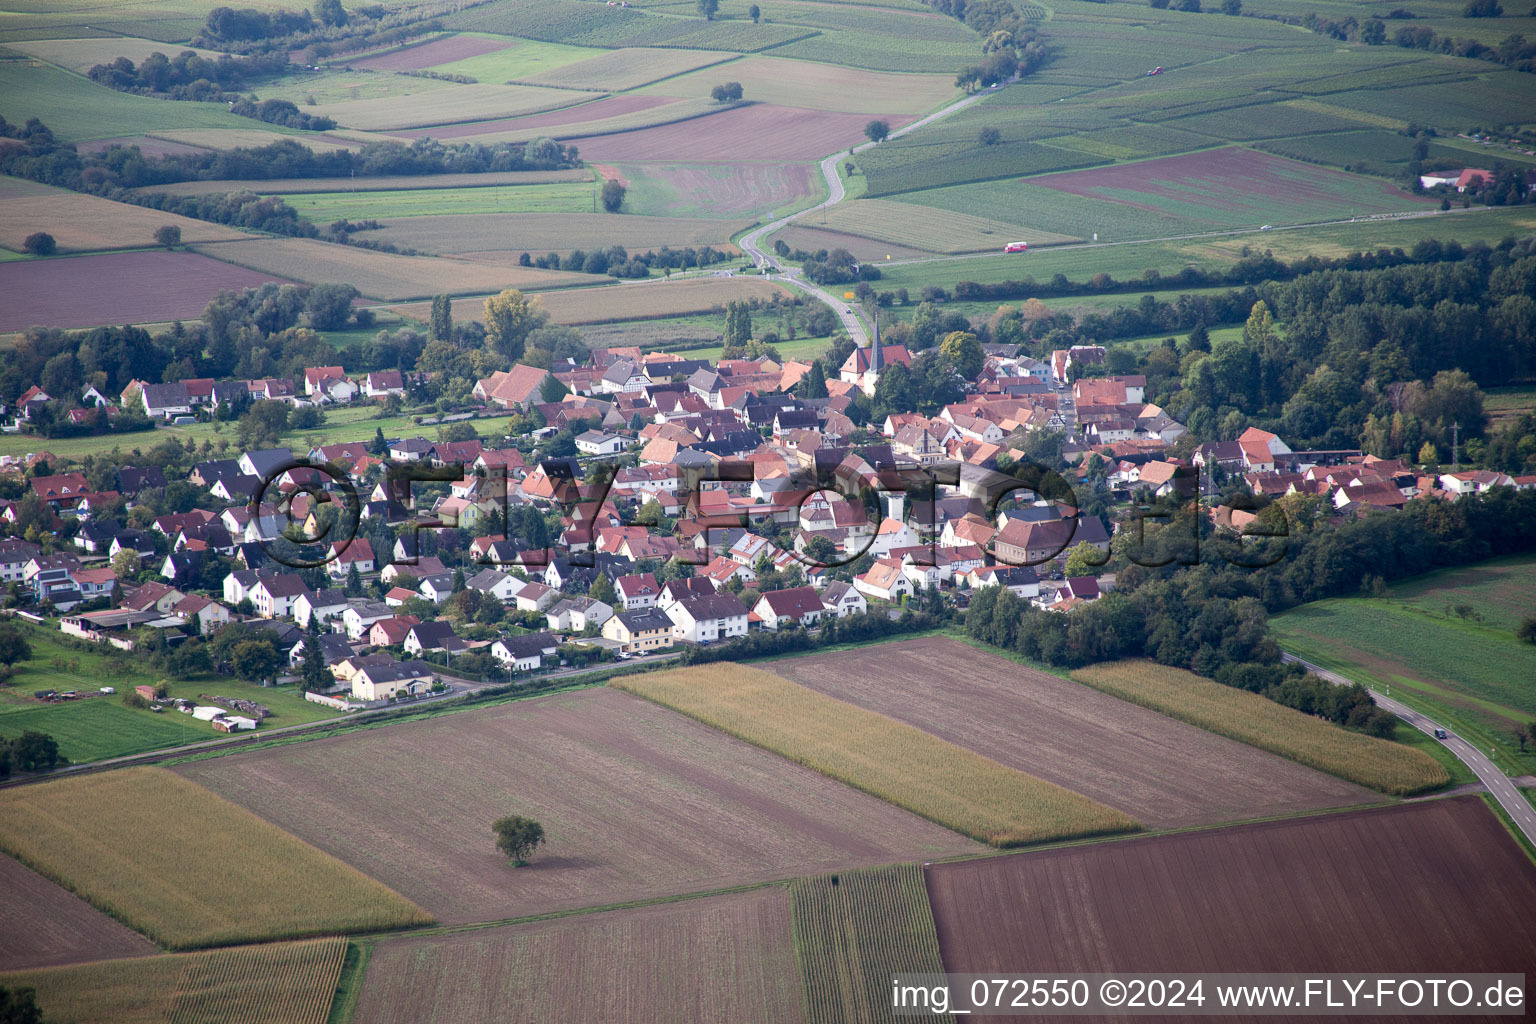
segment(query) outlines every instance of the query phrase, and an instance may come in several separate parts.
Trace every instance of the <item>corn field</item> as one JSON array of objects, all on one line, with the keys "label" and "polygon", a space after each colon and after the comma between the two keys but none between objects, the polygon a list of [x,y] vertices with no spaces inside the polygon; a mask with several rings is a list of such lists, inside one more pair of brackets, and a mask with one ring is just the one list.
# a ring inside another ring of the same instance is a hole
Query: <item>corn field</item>
[{"label": "corn field", "polygon": [[921,867],[909,864],[797,879],[790,884],[792,924],[802,983],[803,1006],[808,1024],[860,1024],[893,1021],[890,974],[897,973],[943,973],[938,941]]},{"label": "corn field", "polygon": [[1435,789],[1450,782],[1445,768],[1425,753],[1393,742],[1349,731],[1326,720],[1280,705],[1262,696],[1221,684],[1186,671],[1145,661],[1124,661],[1087,667],[1073,673],[1073,678],[1098,690],[1208,730],[1385,793],[1404,796]]},{"label": "corn field", "polygon": [[1123,813],[1054,784],[1016,770],[889,717],[819,693],[763,670],[730,665],[697,667],[613,679],[609,685],[635,693],[982,842],[1004,847],[1055,839],[1138,830],[1140,824]]}]

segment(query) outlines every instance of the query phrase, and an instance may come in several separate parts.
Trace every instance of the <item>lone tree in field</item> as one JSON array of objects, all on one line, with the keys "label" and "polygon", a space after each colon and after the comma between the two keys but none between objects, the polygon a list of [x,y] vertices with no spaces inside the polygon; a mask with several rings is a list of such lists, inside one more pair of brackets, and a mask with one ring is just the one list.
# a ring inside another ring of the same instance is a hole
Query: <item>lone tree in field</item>
[{"label": "lone tree in field", "polygon": [[623,204],[626,193],[626,187],[617,180],[609,179],[604,182],[601,192],[601,199],[604,210],[611,213],[619,212]]},{"label": "lone tree in field", "polygon": [[497,837],[497,847],[518,867],[524,866],[535,849],[544,843],[545,837],[542,825],[535,820],[514,815],[502,818],[494,822],[492,828]]},{"label": "lone tree in field", "polygon": [[759,22],[761,17],[761,11],[757,4],[753,4],[748,7],[747,13],[749,17],[753,22],[755,24]]},{"label": "lone tree in field", "polygon": [[156,229],[153,236],[156,243],[164,248],[173,248],[181,243],[181,229],[174,225],[165,225]]},{"label": "lone tree in field", "polygon": [[45,232],[36,232],[29,235],[24,239],[23,247],[26,252],[36,255],[50,255],[56,250],[56,242],[52,235]]},{"label": "lone tree in field", "polygon": [[743,88],[741,83],[733,81],[717,85],[711,90],[711,96],[714,101],[723,103],[742,100]]},{"label": "lone tree in field", "polygon": [[887,121],[878,119],[870,122],[866,125],[865,132],[867,138],[874,142],[879,143],[885,141],[889,136],[891,130]]},{"label": "lone tree in field", "polygon": [[712,20],[719,8],[719,0],[697,0],[697,8],[700,14],[704,16],[707,20]]},{"label": "lone tree in field", "polygon": [[1001,131],[995,127],[988,126],[981,129],[979,135],[979,140],[982,145],[989,146],[996,145],[1001,142]]}]

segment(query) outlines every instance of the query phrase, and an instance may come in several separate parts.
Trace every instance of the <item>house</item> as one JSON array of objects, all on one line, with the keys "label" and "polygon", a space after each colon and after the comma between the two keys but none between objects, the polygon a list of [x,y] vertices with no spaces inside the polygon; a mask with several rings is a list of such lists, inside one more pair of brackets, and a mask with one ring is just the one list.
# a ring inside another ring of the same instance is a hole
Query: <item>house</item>
[{"label": "house", "polygon": [[591,626],[600,626],[615,613],[610,605],[589,597],[578,596],[564,599],[548,609],[546,613],[549,629],[572,632],[581,632]]},{"label": "house", "polygon": [[854,586],[858,592],[869,598],[895,603],[906,597],[910,597],[913,592],[912,582],[904,572],[902,564],[892,559],[883,559],[875,562],[867,572],[854,578]]},{"label": "house", "polygon": [[109,567],[88,569],[77,569],[71,574],[83,600],[90,600],[100,597],[110,597],[117,584],[116,573]]},{"label": "house", "polygon": [[602,456],[621,454],[628,445],[626,437],[597,430],[589,430],[577,435],[574,439],[577,449],[584,454]]},{"label": "house", "polygon": [[189,625],[195,625],[199,634],[207,634],[213,632],[230,620],[231,616],[228,608],[221,604],[201,595],[187,595],[171,606],[171,613]]},{"label": "house", "polygon": [[91,493],[91,489],[85,477],[77,472],[34,477],[29,482],[32,489],[41,499],[54,509],[74,507],[83,495]]},{"label": "house", "polygon": [[291,451],[285,448],[245,451],[237,461],[238,473],[256,477],[262,480],[272,480],[280,472],[295,465]]},{"label": "house", "polygon": [[405,395],[405,390],[401,372],[397,370],[383,370],[368,373],[364,379],[362,390],[364,395],[371,398],[378,398],[390,395]]},{"label": "house", "polygon": [[24,570],[23,585],[32,591],[33,599],[38,602],[51,601],[62,610],[66,610],[83,600],[72,574],[79,569],[79,561],[71,554],[37,555],[30,560]]},{"label": "house", "polygon": [[490,649],[492,656],[511,671],[533,671],[541,668],[545,658],[553,657],[558,653],[559,641],[546,631],[503,638],[494,643]]},{"label": "house", "polygon": [[513,601],[524,586],[524,581],[500,570],[487,568],[466,581],[466,588],[503,603]]},{"label": "house", "polygon": [[[345,660],[354,657],[353,648],[343,635],[336,633],[325,633],[313,638],[319,645],[321,655],[327,668],[332,668]],[[289,663],[295,670],[302,667],[311,637],[305,637],[296,641],[289,650]],[[380,663],[392,661],[385,655]]]},{"label": "house", "polygon": [[559,596],[559,591],[542,583],[536,582],[525,583],[518,592],[515,599],[517,610],[527,612],[541,612],[548,608]]},{"label": "house", "polygon": [[602,632],[605,638],[619,642],[624,653],[642,653],[670,647],[673,643],[673,622],[667,615],[654,607],[647,607],[638,610],[618,612],[604,623]]},{"label": "house", "polygon": [[693,593],[671,602],[664,610],[673,624],[673,635],[675,639],[704,643],[746,635],[748,627],[748,611],[735,596],[726,591],[714,592],[706,594]]},{"label": "house", "polygon": [[484,402],[505,409],[517,408],[526,411],[541,397],[541,391],[545,381],[552,378],[547,370],[515,363],[509,371],[494,371],[491,376],[478,381],[473,390],[474,396]]},{"label": "house", "polygon": [[180,382],[148,384],[141,389],[141,400],[145,415],[152,419],[166,419],[181,415],[188,415],[192,413],[192,403],[186,385]]},{"label": "house", "polygon": [[369,540],[362,537],[353,537],[349,542],[333,542],[328,550],[327,573],[334,579],[346,579],[354,566],[359,573],[369,573],[375,569],[375,557]]},{"label": "house", "polygon": [[1032,599],[1040,594],[1040,582],[1038,574],[1034,568],[1025,566],[989,565],[973,568],[961,578],[973,589],[979,589],[991,586],[1003,586],[1021,598]]},{"label": "house", "polygon": [[827,585],[821,594],[821,601],[829,616],[839,618],[851,615],[863,615],[867,610],[867,603],[863,595],[851,584],[839,581],[835,581]]},{"label": "house", "polygon": [[430,692],[435,680],[432,667],[424,662],[417,660],[387,664],[363,666],[352,678],[352,693],[354,697],[366,701],[391,699],[403,694],[414,696]]},{"label": "house", "polygon": [[453,573],[445,572],[422,577],[418,585],[418,593],[424,598],[437,605],[441,605],[453,596]]},{"label": "house", "polygon": [[626,611],[634,611],[655,607],[661,589],[652,573],[644,573],[621,576],[615,581],[616,591]]},{"label": "house", "polygon": [[309,630],[312,621],[318,629],[333,619],[339,618],[346,610],[349,605],[347,596],[343,590],[332,588],[322,588],[312,592],[306,592],[295,599],[292,608],[292,615],[295,621],[302,629]]},{"label": "house", "polygon": [[265,618],[286,618],[292,616],[294,603],[300,596],[309,593],[309,589],[301,577],[295,574],[278,574],[261,578],[249,589],[248,596],[258,614]]},{"label": "house", "polygon": [[1009,518],[994,538],[994,557],[998,562],[1015,566],[1036,565],[1064,554],[1079,543],[1086,542],[1100,551],[1109,551],[1109,539],[1099,519],[1093,515],[1079,518],[1034,522]]},{"label": "house", "polygon": [[388,443],[387,452],[389,458],[396,461],[407,462],[416,462],[425,460],[430,456],[434,449],[433,443],[425,438],[419,437],[413,437],[394,440]]},{"label": "house", "polygon": [[382,620],[392,618],[396,610],[382,602],[360,602],[351,606],[341,615],[341,621],[347,635],[353,642],[360,642],[366,637],[374,624]]},{"label": "house", "polygon": [[367,632],[368,642],[374,647],[389,647],[403,644],[413,627],[421,623],[417,617],[408,615],[395,615],[374,621]]},{"label": "house", "polygon": [[0,582],[18,582],[22,580],[27,563],[41,554],[41,548],[37,545],[21,539],[0,539]]},{"label": "house", "polygon": [[304,372],[304,388],[306,396],[313,396],[321,392],[324,384],[327,380],[345,379],[346,374],[342,366],[322,366],[306,368]]},{"label": "house", "polygon": [[451,625],[447,621],[435,620],[416,624],[410,628],[403,641],[403,648],[407,654],[418,655],[425,651],[444,651],[451,655],[468,650],[468,644],[455,633]]},{"label": "house", "polygon": [[753,612],[762,622],[764,628],[776,630],[783,627],[796,625],[807,628],[813,625],[827,612],[821,597],[813,587],[805,586],[764,593],[753,608]]}]

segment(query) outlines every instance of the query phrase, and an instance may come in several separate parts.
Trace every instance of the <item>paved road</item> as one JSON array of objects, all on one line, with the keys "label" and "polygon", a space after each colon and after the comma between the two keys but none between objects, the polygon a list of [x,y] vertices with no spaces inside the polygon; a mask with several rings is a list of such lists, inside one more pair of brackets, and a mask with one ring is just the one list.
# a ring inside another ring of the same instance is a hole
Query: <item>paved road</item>
[{"label": "paved road", "polygon": [[[1536,844],[1536,811],[1510,779],[1484,754],[1475,746],[1447,730],[1447,739],[1437,740],[1468,765],[1531,842]],[[1435,730],[1442,727],[1418,712],[1371,688],[1371,693],[1377,704],[1433,738]],[[1353,685],[1353,681],[1288,653],[1282,653],[1283,661],[1299,663],[1315,674],[1336,685]]]},{"label": "paved road", "polygon": [[[869,333],[866,325],[851,302],[840,298],[806,280],[798,268],[783,268],[773,255],[761,248],[762,240],[801,218],[836,205],[847,197],[839,166],[848,156],[868,149],[877,143],[866,142],[847,150],[829,155],[820,162],[820,171],[828,187],[829,197],[820,203],[757,228],[742,237],[738,244],[757,266],[765,271],[769,279],[789,283],[826,303],[839,317],[852,340],[861,348],[869,345]],[[969,95],[890,134],[889,139],[896,139],[978,102],[992,93],[995,89]]]}]

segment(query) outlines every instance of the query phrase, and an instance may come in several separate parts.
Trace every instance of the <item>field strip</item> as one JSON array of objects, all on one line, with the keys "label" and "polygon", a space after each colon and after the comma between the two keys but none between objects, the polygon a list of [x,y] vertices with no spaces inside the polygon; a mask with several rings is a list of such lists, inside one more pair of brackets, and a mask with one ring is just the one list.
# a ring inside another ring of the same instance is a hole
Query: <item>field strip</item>
[{"label": "field strip", "polygon": [[719,669],[703,666],[610,680],[610,686],[632,692],[973,838],[998,846],[1015,846],[1052,839],[1137,830],[1140,826],[1129,816],[1065,788],[1005,766],[894,719],[824,695],[763,670],[737,665],[723,684]]}]

